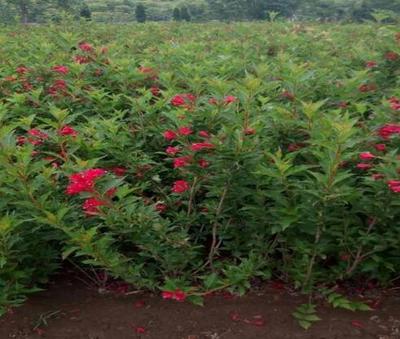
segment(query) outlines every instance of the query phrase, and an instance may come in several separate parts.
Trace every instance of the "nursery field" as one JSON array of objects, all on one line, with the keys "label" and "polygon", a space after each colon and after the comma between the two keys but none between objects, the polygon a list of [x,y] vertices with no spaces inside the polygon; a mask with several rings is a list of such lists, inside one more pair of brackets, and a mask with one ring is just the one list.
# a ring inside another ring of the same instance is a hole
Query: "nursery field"
[{"label": "nursery field", "polygon": [[[0,29],[0,314],[8,317],[29,297],[39,301],[51,282],[57,300],[68,300],[68,287],[57,289],[53,282],[66,286],[60,277],[73,275],[86,282],[81,291],[76,284],[70,289],[80,293],[90,284],[93,288],[130,295],[139,290],[153,295],[150,302],[196,309],[212,296],[249,294],[250,301],[260,286],[275,286],[264,298],[270,300],[274,290],[292,291],[281,313],[292,319],[298,330],[322,326],[324,312],[362,312],[367,320],[379,309],[380,298],[364,291],[378,291],[376,295],[389,295],[389,320],[390,316],[400,278],[400,32],[396,26],[377,24],[313,24],[278,22],[272,23],[103,25],[87,23],[52,26],[9,27]],[[253,310],[246,317],[230,312],[231,321],[260,328],[269,322]],[[348,317],[349,326],[361,330],[366,324]],[[30,301],[20,311],[36,310]],[[35,333],[47,324],[41,317]],[[155,332],[155,337],[180,337]],[[75,273],[65,274],[66,268],[74,268]]]}]

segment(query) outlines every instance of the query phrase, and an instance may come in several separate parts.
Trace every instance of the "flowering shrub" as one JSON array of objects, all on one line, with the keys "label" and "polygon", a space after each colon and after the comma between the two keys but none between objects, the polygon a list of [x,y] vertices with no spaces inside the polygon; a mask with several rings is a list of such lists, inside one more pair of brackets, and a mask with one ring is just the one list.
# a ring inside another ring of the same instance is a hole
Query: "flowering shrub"
[{"label": "flowering shrub", "polygon": [[[214,27],[165,25],[127,26],[111,31],[106,26],[88,24],[76,28],[32,27],[32,33],[19,28],[1,30],[3,60],[10,60],[0,71],[0,313],[23,300],[23,296],[45,280],[66,258],[101,269],[137,287],[161,290],[163,298],[200,303],[202,295],[224,289],[244,294],[254,277],[280,279],[308,292],[319,286],[346,279],[365,279],[388,284],[400,271],[400,163],[398,151],[400,145],[399,90],[396,78],[400,71],[399,47],[394,27],[340,26],[305,26],[300,30],[289,23],[221,25]],[[214,41],[205,47],[201,41]]]}]

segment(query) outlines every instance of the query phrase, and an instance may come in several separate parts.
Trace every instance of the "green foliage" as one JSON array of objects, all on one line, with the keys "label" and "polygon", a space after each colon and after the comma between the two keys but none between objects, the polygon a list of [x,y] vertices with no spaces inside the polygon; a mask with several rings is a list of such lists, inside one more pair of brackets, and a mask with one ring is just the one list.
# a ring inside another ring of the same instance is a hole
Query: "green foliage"
[{"label": "green foliage", "polygon": [[[193,302],[200,304],[205,294],[223,289],[242,294],[251,288],[251,279],[278,276],[307,294],[338,280],[375,280],[388,285],[400,269],[399,236],[398,150],[400,146],[398,108],[400,61],[396,27],[384,22],[367,25],[307,24],[280,22],[203,25],[182,23],[121,25],[114,31],[107,25],[82,20],[78,25],[65,22],[45,26],[2,28],[0,57],[6,61],[0,72],[0,312],[23,301],[25,295],[41,285],[63,260],[74,260],[78,265],[94,267],[137,287],[155,290],[181,291]],[[81,172],[93,168],[107,170],[87,187],[77,192],[66,191]],[[329,292],[327,298],[334,307],[362,310],[365,306],[350,301],[335,292]],[[305,306],[296,312],[304,328],[315,319],[314,308]],[[372,159],[359,159],[364,152],[372,153]],[[175,189],[179,181],[183,190]]]}]

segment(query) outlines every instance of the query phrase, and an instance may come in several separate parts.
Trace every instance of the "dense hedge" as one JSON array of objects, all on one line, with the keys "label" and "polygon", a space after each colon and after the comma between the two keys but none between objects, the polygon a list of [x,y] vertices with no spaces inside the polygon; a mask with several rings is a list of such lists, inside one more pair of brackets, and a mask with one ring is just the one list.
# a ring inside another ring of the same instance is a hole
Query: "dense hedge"
[{"label": "dense hedge", "polygon": [[3,29],[0,34],[0,57],[4,62],[0,70],[0,310],[17,303],[36,285],[43,282],[68,256],[80,265],[92,265],[138,287],[163,290],[165,298],[199,300],[204,293],[224,288],[243,293],[254,277],[281,279],[306,291],[338,280],[363,279],[389,284],[400,272],[400,184],[398,148],[400,144],[399,102],[400,40],[395,27],[358,25],[309,25],[278,23],[274,24],[250,24],[110,26],[42,27]]}]

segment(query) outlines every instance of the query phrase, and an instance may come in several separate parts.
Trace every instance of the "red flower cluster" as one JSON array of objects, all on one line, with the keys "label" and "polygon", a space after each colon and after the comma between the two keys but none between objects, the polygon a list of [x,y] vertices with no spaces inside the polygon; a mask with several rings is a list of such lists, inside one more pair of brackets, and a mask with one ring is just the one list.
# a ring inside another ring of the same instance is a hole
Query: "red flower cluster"
[{"label": "red flower cluster", "polygon": [[90,62],[90,58],[86,56],[79,55],[75,55],[77,56],[74,56],[74,61],[79,64],[85,64]]},{"label": "red flower cluster", "polygon": [[385,152],[386,148],[386,145],[384,144],[377,144],[375,146],[374,144],[374,148],[378,151],[383,152]]},{"label": "red flower cluster", "polygon": [[62,74],[64,74],[65,75],[69,73],[69,68],[66,66],[60,65],[56,65],[56,66],[51,67],[52,71]]},{"label": "red flower cluster", "polygon": [[100,213],[99,207],[102,206],[106,205],[106,202],[99,200],[95,198],[89,198],[85,200],[82,206],[83,210],[84,210],[85,214],[90,215],[96,215]]},{"label": "red flower cluster", "polygon": [[187,136],[192,134],[193,132],[191,128],[187,126],[183,126],[185,127],[180,127],[177,132],[170,130],[165,131],[163,134],[164,138],[169,141],[176,139],[179,136]]},{"label": "red flower cluster", "polygon": [[178,107],[191,108],[195,102],[197,97],[192,94],[188,93],[183,93],[185,94],[179,94],[174,96],[171,100],[171,105]]},{"label": "red flower cluster", "polygon": [[391,51],[390,51],[385,54],[385,56],[386,60],[390,61],[394,61],[398,60],[400,56],[399,55],[398,53]]},{"label": "red flower cluster", "polygon": [[389,181],[388,182],[388,186],[391,191],[395,193],[400,193],[400,180],[391,180]]},{"label": "red flower cluster", "polygon": [[18,144],[23,144],[27,141],[31,144],[35,146],[39,146],[39,145],[43,144],[43,142],[49,138],[48,134],[37,129],[32,129],[27,132],[29,136],[27,139],[24,137],[18,137],[18,141],[17,139]]},{"label": "red flower cluster", "polygon": [[377,62],[375,61],[367,61],[365,64],[366,68],[373,68],[377,66]]},{"label": "red flower cluster", "polygon": [[393,134],[400,134],[400,124],[387,124],[378,129],[378,135],[385,140],[390,138]]},{"label": "red flower cluster", "polygon": [[108,173],[104,169],[96,168],[94,169],[90,169],[74,174],[69,177],[69,185],[67,186],[66,193],[69,195],[74,195],[83,192],[89,192],[93,191],[95,180],[100,177]]},{"label": "red flower cluster", "polygon": [[193,143],[191,146],[191,150],[194,151],[200,151],[204,149],[210,149],[214,148],[214,145],[210,143],[206,142],[201,142],[203,143]]},{"label": "red flower cluster", "polygon": [[361,170],[368,170],[372,168],[373,166],[372,164],[364,163],[358,163],[356,167]]},{"label": "red flower cluster", "polygon": [[179,289],[178,289],[174,291],[163,291],[162,294],[162,298],[165,299],[170,299],[175,300],[179,302],[183,302],[186,298],[187,297],[186,293]]},{"label": "red flower cluster", "polygon": [[65,80],[59,79],[60,80],[56,80],[53,85],[49,87],[48,92],[51,96],[55,96],[59,94],[63,94],[66,92],[67,86]]},{"label": "red flower cluster", "polygon": [[79,134],[78,133],[75,129],[68,125],[64,125],[58,132],[59,135],[62,136],[70,136],[75,137]]},{"label": "red flower cluster", "polygon": [[28,71],[29,73],[29,68],[26,68],[28,67],[22,65],[22,66],[17,67],[16,69],[16,73],[17,73],[21,75],[26,74]]}]

